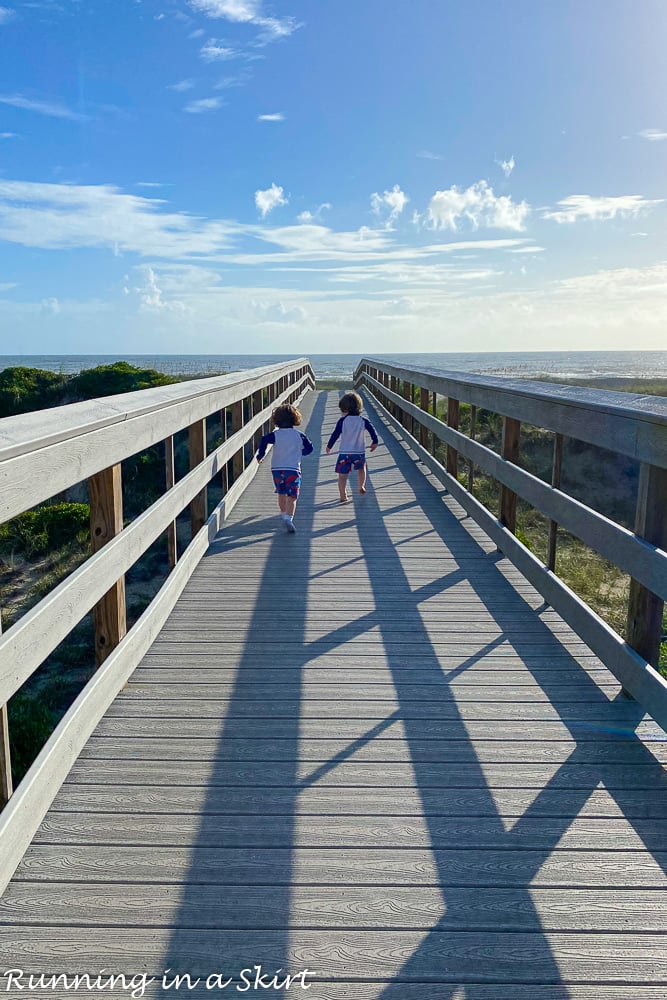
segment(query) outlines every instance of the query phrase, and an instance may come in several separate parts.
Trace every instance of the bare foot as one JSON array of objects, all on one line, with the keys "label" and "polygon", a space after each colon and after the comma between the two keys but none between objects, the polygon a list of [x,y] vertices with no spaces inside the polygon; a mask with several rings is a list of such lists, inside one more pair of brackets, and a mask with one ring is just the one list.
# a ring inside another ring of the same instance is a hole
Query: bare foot
[{"label": "bare foot", "polygon": [[365,486],[361,486],[359,490],[360,494],[366,494],[367,492],[367,490]]},{"label": "bare foot", "polygon": [[339,501],[339,503],[344,504],[350,502],[351,498],[348,494],[344,496],[340,496]]}]

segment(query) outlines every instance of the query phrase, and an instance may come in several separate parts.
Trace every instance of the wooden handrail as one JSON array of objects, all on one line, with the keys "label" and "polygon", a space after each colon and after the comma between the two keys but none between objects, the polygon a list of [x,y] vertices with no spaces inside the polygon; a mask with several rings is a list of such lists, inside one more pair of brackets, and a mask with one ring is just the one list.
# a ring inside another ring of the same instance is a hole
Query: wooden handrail
[{"label": "wooden handrail", "polygon": [[[257,463],[240,469],[220,502],[201,528],[201,497],[211,479],[239,457],[267,423],[274,406],[284,401],[297,402],[316,382],[308,359],[301,360],[171,387],[129,393],[119,397],[70,406],[0,421],[0,495],[17,463],[37,463],[42,474],[52,461],[55,448],[65,464],[66,472],[49,483],[47,496],[115,465],[117,470],[109,478],[118,501],[119,462],[160,440],[173,440],[175,432],[197,426],[196,450],[191,451],[191,470],[175,483],[168,447],[166,493],[127,526],[117,523],[118,509],[109,508],[114,525],[102,547],[0,636],[0,707],[13,695],[80,620],[110,592],[125,573],[164,531],[172,532],[176,516],[200,497],[193,525],[193,537],[148,608],[125,636],[122,628],[107,630],[102,664],[65,715],[0,814],[0,893],[7,883],[60,786],[91,733],[154,639],[219,527],[257,471]],[[236,431],[206,456],[201,422],[229,407],[236,415]],[[13,482],[12,499],[2,510],[33,506],[39,501],[29,494],[30,481]],[[91,443],[102,435],[110,449],[95,458]],[[0,751],[3,773],[10,771],[4,729]],[[245,415],[242,401],[253,395],[255,412]]]},{"label": "wooden handrail", "polygon": [[[364,359],[355,371],[355,384],[367,387],[389,416],[405,428],[415,426],[413,447],[470,514],[618,677],[627,693],[633,694],[661,725],[667,725],[667,682],[657,672],[663,603],[667,595],[667,403],[661,399],[592,390],[568,392],[567,387],[454,373],[437,373],[432,369],[408,369]],[[559,489],[563,433],[642,460],[636,525],[633,533]],[[556,525],[562,526],[631,576],[628,639],[626,643],[554,574]],[[552,486],[517,466],[520,420],[557,432]],[[514,536],[514,506],[519,495],[551,520],[548,566],[542,565]],[[459,400],[502,415],[504,429],[502,455],[495,452],[457,430]],[[496,480],[501,485],[501,516],[497,519],[460,484],[451,456],[459,454]],[[443,422],[410,401],[407,384],[448,396],[448,424]],[[440,465],[419,442],[423,427],[447,446],[447,467]],[[395,379],[396,391],[387,388],[386,374]],[[513,396],[513,387],[519,385],[518,399]]]}]

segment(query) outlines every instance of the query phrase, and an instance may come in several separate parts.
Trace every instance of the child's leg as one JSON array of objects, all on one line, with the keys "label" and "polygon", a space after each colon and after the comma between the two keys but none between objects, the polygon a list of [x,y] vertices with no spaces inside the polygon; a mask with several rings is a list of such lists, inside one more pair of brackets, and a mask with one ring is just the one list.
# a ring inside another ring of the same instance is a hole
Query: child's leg
[{"label": "child's leg", "polygon": [[284,494],[278,494],[278,503],[279,509],[281,513],[284,513],[288,510],[286,505],[289,498]]},{"label": "child's leg", "polygon": [[358,475],[359,493],[366,493],[366,463],[358,470]]},{"label": "child's leg", "polygon": [[284,509],[285,513],[293,518],[297,502],[297,498],[287,495],[283,497],[285,502]]},{"label": "child's leg", "polygon": [[339,473],[338,478],[339,493],[341,502],[345,502],[348,498],[347,491],[347,482],[349,474]]}]

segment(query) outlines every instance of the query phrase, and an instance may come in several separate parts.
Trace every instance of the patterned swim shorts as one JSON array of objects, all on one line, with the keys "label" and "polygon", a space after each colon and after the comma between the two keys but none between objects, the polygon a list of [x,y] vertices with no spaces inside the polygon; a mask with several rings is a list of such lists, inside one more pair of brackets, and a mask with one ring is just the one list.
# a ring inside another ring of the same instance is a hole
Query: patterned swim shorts
[{"label": "patterned swim shorts", "polygon": [[335,467],[335,472],[346,475],[350,473],[352,469],[359,470],[363,468],[366,460],[365,454],[349,453],[340,453]]},{"label": "patterned swim shorts", "polygon": [[286,495],[294,498],[298,497],[302,479],[301,474],[295,470],[291,469],[271,469],[275,487],[275,492],[280,495]]}]

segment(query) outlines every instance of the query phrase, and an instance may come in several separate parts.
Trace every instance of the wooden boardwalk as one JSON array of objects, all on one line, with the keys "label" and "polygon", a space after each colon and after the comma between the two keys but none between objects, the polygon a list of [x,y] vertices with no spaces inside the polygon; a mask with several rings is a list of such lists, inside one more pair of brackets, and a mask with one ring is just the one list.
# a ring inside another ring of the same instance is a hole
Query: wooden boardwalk
[{"label": "wooden boardwalk", "polygon": [[[667,995],[667,751],[664,734],[620,694],[617,681],[543,602],[378,417],[382,444],[370,459],[370,492],[338,506],[332,455],[306,457],[296,536],[287,536],[277,520],[266,462],[193,576],[160,636],[89,742],[0,903],[0,991],[11,997],[37,994],[6,989],[3,971],[155,975],[145,996],[213,996],[205,977],[261,966],[264,974],[308,969],[306,992],[297,981],[286,994],[324,1000],[527,1000],[542,998],[657,1000]],[[312,440],[325,441],[338,415],[336,393],[311,393],[303,406]],[[159,989],[164,969],[203,978],[195,989]],[[95,995],[83,988],[37,991],[53,997]],[[131,996],[120,987],[99,995]]]}]

